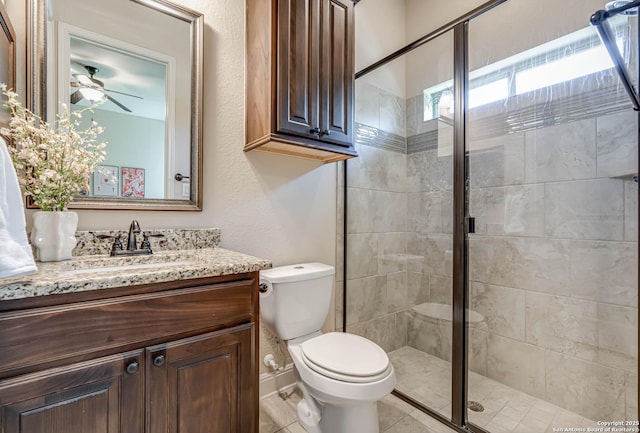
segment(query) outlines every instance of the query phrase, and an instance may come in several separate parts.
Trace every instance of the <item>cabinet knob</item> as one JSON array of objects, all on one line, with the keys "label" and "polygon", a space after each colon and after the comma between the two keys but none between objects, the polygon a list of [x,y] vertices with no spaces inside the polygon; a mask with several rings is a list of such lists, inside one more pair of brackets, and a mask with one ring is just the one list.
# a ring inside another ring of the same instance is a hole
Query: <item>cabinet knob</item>
[{"label": "cabinet knob", "polygon": [[311,134],[318,135],[320,134],[320,129],[317,127],[310,130],[310,132]]},{"label": "cabinet knob", "polygon": [[154,357],[153,362],[154,366],[158,367],[164,365],[165,361],[165,356],[163,355],[158,355]]},{"label": "cabinet knob", "polygon": [[322,135],[330,135],[330,132],[332,132],[328,129],[326,129],[322,131]]},{"label": "cabinet knob", "polygon": [[139,363],[135,361],[127,365],[126,370],[127,373],[130,374],[135,374],[139,369]]}]

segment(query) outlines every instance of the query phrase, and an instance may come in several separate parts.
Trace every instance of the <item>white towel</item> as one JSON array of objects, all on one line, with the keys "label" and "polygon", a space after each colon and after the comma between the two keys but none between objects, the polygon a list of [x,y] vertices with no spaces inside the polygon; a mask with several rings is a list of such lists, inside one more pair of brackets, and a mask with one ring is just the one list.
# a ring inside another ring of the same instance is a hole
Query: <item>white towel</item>
[{"label": "white towel", "polygon": [[7,149],[5,140],[0,136],[0,278],[5,278],[33,273],[37,271],[33,256],[32,250],[27,238],[24,208],[17,176]]}]

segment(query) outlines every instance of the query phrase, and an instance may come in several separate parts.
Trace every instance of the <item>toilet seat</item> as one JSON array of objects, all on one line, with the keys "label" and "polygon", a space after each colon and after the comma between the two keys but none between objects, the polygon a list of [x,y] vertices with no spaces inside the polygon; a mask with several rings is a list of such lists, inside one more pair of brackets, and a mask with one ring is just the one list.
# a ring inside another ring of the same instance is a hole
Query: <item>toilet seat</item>
[{"label": "toilet seat", "polygon": [[357,335],[338,332],[332,332],[309,339],[300,344],[302,361],[311,369],[324,376],[344,382],[361,383],[375,382],[388,376],[392,368],[387,355],[380,347],[371,341]]},{"label": "toilet seat", "polygon": [[369,378],[366,382],[352,382],[334,379],[311,368],[303,358],[301,344],[323,334],[319,332],[312,336],[304,336],[297,340],[289,340],[286,346],[293,361],[298,381],[303,383],[313,397],[324,403],[337,404],[342,404],[349,402],[375,401],[380,399],[391,392],[395,386],[396,381],[395,372],[391,362],[387,371],[377,380]]}]

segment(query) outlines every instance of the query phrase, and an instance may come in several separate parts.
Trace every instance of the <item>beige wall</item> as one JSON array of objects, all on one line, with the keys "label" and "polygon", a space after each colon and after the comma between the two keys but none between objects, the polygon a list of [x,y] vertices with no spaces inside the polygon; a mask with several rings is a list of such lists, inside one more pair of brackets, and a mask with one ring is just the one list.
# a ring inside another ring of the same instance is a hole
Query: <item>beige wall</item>
[{"label": "beige wall", "polygon": [[[392,0],[363,0],[355,7],[355,59],[356,71],[359,71],[401,48],[406,44],[405,25],[406,16],[404,1]],[[368,83],[396,96],[405,97],[405,59],[401,58],[363,77],[359,81]]]},{"label": "beige wall", "polygon": [[[499,31],[493,33],[495,41],[502,41],[500,45],[518,52],[524,49],[523,43],[534,47],[547,39],[551,39],[576,30],[587,25],[591,13],[598,9],[604,8],[607,0],[567,0],[551,2],[547,5],[541,6],[541,2],[528,0],[509,0],[499,6],[500,10],[497,15],[492,13],[493,18],[485,17],[491,21]],[[435,30],[441,26],[484,4],[487,0],[458,0],[454,1],[446,0],[405,0],[405,6],[407,11],[406,28],[406,37],[408,42],[415,40]],[[537,27],[539,38],[531,40],[521,36],[523,27],[529,29]],[[527,18],[526,22],[521,21],[523,17]],[[587,10],[586,15],[581,12]],[[495,43],[492,48],[496,48]]]},{"label": "beige wall", "polygon": [[[201,212],[79,211],[79,230],[106,229],[126,229],[133,218],[137,219],[143,228],[194,228],[219,227],[222,231],[222,247],[270,259],[275,266],[306,261],[320,261],[335,266],[336,164],[320,165],[310,161],[255,152],[247,154],[242,151],[244,140],[244,44],[244,0],[182,0],[176,2],[203,13],[205,17],[204,47],[204,173],[203,178],[204,204]],[[25,2],[21,0],[7,0],[7,7],[17,33],[18,47],[18,92],[25,93]],[[333,324],[333,316],[327,322]],[[28,215],[28,226],[32,222]]]},{"label": "beige wall", "polygon": [[[407,12],[406,29],[407,42],[413,41],[437,29],[443,25],[479,6],[485,3],[487,0],[458,0],[454,1],[446,0],[405,0]],[[527,0],[508,0],[517,3],[522,3]]]},{"label": "beige wall", "polygon": [[401,48],[406,44],[405,23],[406,18],[404,1],[394,0],[362,0],[355,8],[355,21],[356,25],[355,38],[355,59],[356,71],[368,66],[389,54]]}]

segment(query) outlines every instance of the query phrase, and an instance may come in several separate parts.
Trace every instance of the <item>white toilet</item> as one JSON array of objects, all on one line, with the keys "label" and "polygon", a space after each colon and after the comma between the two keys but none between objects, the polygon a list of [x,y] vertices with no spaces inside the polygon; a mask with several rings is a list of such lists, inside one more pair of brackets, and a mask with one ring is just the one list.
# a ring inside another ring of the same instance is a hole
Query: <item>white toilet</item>
[{"label": "white toilet", "polygon": [[304,395],[297,408],[298,421],[309,433],[379,433],[377,402],[392,391],[396,382],[395,373],[387,355],[380,347],[368,339],[352,334],[337,332],[323,334],[320,330],[327,316],[331,302],[334,268],[320,263],[307,263],[268,269],[260,273],[261,292],[260,296],[261,314],[264,322],[275,335],[286,342],[290,354],[293,359],[298,385]]}]

